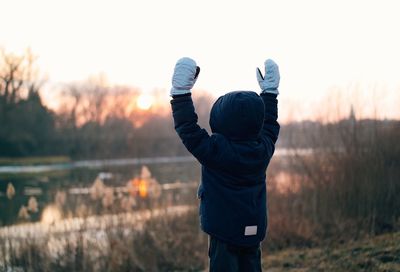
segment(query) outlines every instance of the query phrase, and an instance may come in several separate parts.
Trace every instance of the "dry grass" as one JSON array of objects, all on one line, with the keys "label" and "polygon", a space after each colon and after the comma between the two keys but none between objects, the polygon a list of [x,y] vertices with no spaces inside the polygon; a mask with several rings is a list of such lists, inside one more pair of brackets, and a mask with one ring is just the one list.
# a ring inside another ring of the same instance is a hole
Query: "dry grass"
[{"label": "dry grass", "polygon": [[321,125],[320,129],[309,140],[319,148],[309,155],[302,155],[294,156],[287,167],[294,173],[299,174],[292,177],[289,188],[295,189],[280,192],[274,184],[277,178],[277,173],[269,172],[269,228],[269,236],[264,247],[273,250],[280,249],[290,246],[313,246],[320,245],[332,240],[347,240],[364,237],[366,235],[376,235],[399,230],[400,206],[400,146],[398,142],[400,135],[400,122],[385,126],[364,121],[356,121],[352,123]]},{"label": "dry grass", "polygon": [[[263,244],[264,252],[272,252],[264,257],[265,267],[270,271],[399,271],[400,241],[399,225],[400,211],[400,146],[398,142],[400,135],[399,126],[380,128],[364,129],[362,123],[356,123],[349,127],[344,127],[339,136],[334,134],[335,126],[325,125],[312,140],[318,146],[325,146],[324,150],[307,155],[295,156],[287,167],[293,174],[290,186],[293,190],[281,191],[273,183],[280,170],[272,164],[269,170],[269,228],[267,240]],[[100,239],[86,240],[82,232],[74,233],[60,244],[62,254],[55,255],[48,245],[52,237],[43,240],[27,239],[21,242],[20,247],[8,239],[0,240],[0,261],[5,269],[19,267],[26,271],[203,271],[207,265],[207,236],[200,232],[197,212],[193,211],[184,216],[172,216],[150,220],[142,231],[126,233],[126,226],[106,229]],[[338,141],[330,145],[332,138]]]},{"label": "dry grass", "polygon": [[22,240],[4,238],[0,239],[0,271],[51,271],[199,271],[204,270],[207,264],[207,237],[199,230],[198,216],[196,211],[191,211],[186,214],[161,217],[151,219],[139,230],[133,231],[134,226],[121,225],[113,228],[107,227],[102,231],[97,230],[92,234],[83,228],[78,232],[63,234],[63,236],[51,235],[39,240],[32,237]]},{"label": "dry grass", "polygon": [[343,244],[338,243],[333,245],[322,247],[297,249],[291,248],[276,252],[270,253],[264,253],[263,260],[263,266],[266,272],[291,271],[400,271],[400,232],[392,233],[368,238],[357,241],[353,241]]}]

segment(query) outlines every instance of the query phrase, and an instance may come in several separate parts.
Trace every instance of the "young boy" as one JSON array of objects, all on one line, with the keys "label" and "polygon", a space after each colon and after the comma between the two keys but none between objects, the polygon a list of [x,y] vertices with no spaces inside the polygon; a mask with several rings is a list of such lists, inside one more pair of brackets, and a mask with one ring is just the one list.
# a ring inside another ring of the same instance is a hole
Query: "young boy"
[{"label": "young boy", "polygon": [[271,60],[265,60],[265,78],[257,67],[257,79],[262,90],[261,95],[250,91],[237,91],[228,93],[218,98],[211,110],[210,117],[211,136],[197,124],[197,117],[191,97],[191,91],[201,70],[191,58],[181,58],[176,64],[172,80],[171,100],[175,129],[188,151],[195,156],[202,166],[202,179],[198,191],[200,201],[200,218],[202,230],[208,234],[210,238],[209,250],[210,266],[210,271],[261,271],[261,259],[260,242],[265,238],[267,223],[266,170],[274,151],[280,127],[277,121],[277,97],[280,78],[278,66]]}]

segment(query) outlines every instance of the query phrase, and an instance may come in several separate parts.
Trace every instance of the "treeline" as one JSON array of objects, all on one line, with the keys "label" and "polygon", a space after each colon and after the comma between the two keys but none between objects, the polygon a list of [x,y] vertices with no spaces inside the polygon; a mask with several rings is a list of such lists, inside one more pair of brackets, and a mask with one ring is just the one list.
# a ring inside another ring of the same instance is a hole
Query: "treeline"
[{"label": "treeline", "polygon": [[[184,155],[187,153],[174,131],[169,105],[169,98],[165,92],[153,92],[155,103],[149,110],[141,110],[135,105],[140,94],[138,89],[121,86],[110,87],[102,78],[97,78],[62,86],[57,100],[61,103],[57,112],[50,110],[43,102],[40,94],[44,80],[40,79],[35,63],[35,58],[29,50],[25,55],[18,56],[1,52],[0,61],[0,157],[47,156],[67,156],[71,158],[101,158]],[[344,132],[351,128],[359,141],[366,141],[378,131],[400,126],[399,121],[356,120],[352,110],[349,117],[335,123],[323,123],[307,121],[282,125],[278,146],[292,148],[321,148],[330,147],[345,148],[346,136]],[[214,98],[203,92],[194,92],[194,98],[201,125],[209,129],[208,122],[209,114]],[[324,143],[315,139],[324,139]]]},{"label": "treeline", "polygon": [[[58,112],[52,111],[44,104],[40,93],[44,81],[40,79],[35,65],[35,58],[30,51],[21,56],[1,52],[0,61],[0,157],[45,156],[68,156],[72,158],[100,158],[146,156],[180,155],[187,154],[175,133],[169,108],[169,97],[163,92],[154,92],[155,105],[149,110],[141,110],[137,107],[136,102],[140,93],[137,89],[121,86],[110,87],[100,78],[90,79],[85,82],[75,83],[63,86],[59,98],[60,103]],[[211,96],[204,94],[195,98],[200,119],[205,126],[211,103]]]},{"label": "treeline", "polygon": [[0,67],[0,152],[1,156],[22,156],[30,154],[43,155],[50,154],[49,145],[54,139],[56,118],[55,114],[46,108],[42,103],[39,93],[42,84],[39,80],[33,79],[36,77],[33,65],[34,59],[33,55],[29,53],[23,56],[15,56],[1,52]]}]

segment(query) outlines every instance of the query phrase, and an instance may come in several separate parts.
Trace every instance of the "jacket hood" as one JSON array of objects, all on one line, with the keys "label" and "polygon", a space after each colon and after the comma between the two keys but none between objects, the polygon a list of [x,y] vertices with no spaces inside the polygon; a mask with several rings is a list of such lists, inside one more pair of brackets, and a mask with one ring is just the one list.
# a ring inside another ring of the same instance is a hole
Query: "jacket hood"
[{"label": "jacket hood", "polygon": [[256,93],[252,91],[234,91],[219,97],[212,107],[210,115],[210,125],[212,132],[221,134],[232,140],[246,140],[257,139],[259,136],[263,125],[264,117],[264,104],[261,97]]}]

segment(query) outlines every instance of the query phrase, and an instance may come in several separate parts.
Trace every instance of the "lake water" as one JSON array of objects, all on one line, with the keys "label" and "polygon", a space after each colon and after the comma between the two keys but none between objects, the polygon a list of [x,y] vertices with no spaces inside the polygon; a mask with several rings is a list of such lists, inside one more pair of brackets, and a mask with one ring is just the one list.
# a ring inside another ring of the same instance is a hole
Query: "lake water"
[{"label": "lake water", "polygon": [[[53,224],[62,219],[81,217],[95,216],[152,210],[162,207],[197,206],[196,192],[200,178],[200,165],[191,157],[164,157],[152,158],[79,161],[63,164],[28,166],[0,166],[0,225],[7,226],[22,223],[42,222],[48,224]],[[293,156],[293,150],[277,150],[273,162],[276,166],[271,166],[278,174],[275,176],[285,184],[290,180],[291,174],[285,167],[286,158]],[[299,150],[298,154],[307,155],[310,150]]]},{"label": "lake water", "polygon": [[39,221],[51,223],[62,218],[66,218],[144,210],[156,208],[160,206],[164,207],[195,203],[193,200],[200,176],[200,167],[195,161],[187,158],[176,158],[168,162],[163,159],[158,159],[141,163],[131,160],[136,163],[121,163],[123,160],[117,160],[99,163],[95,160],[91,164],[87,162],[85,167],[80,164],[76,168],[76,163],[71,166],[37,166],[24,168],[20,167],[14,172],[3,176],[0,181],[0,217],[1,225],[9,225],[18,223]]},{"label": "lake water", "polygon": [[[44,265],[51,263],[61,263],[68,268],[68,260],[78,260],[93,266],[93,271],[104,271],[109,264],[110,256],[123,256],[128,252],[128,256],[140,256],[140,260],[123,260],[131,265],[141,264],[143,271],[154,271],[154,262],[164,269],[164,264],[160,262],[165,259],[177,264],[187,262],[188,267],[207,267],[206,249],[207,245],[207,236],[200,230],[197,213],[199,201],[196,196],[201,171],[199,163],[191,157],[153,158],[80,161],[65,164],[28,166],[5,166],[0,168],[0,268],[7,264],[19,264],[18,259],[25,264],[27,258],[39,250],[39,256],[47,256]],[[274,192],[293,191],[297,173],[291,162],[293,158],[297,158],[291,150],[277,151],[270,163],[267,174],[269,193],[269,197],[274,196]],[[176,246],[173,251],[164,245],[171,245],[171,236]],[[74,261],[72,267],[67,271],[78,270]],[[165,256],[154,260],[145,256]],[[42,263],[41,259],[32,259],[32,263]],[[310,151],[302,151],[295,154],[307,155]],[[177,260],[174,252],[179,256],[187,256]],[[75,252],[81,252],[83,257],[76,256]],[[188,249],[187,240],[191,241]],[[189,251],[190,257],[184,254]]]}]

